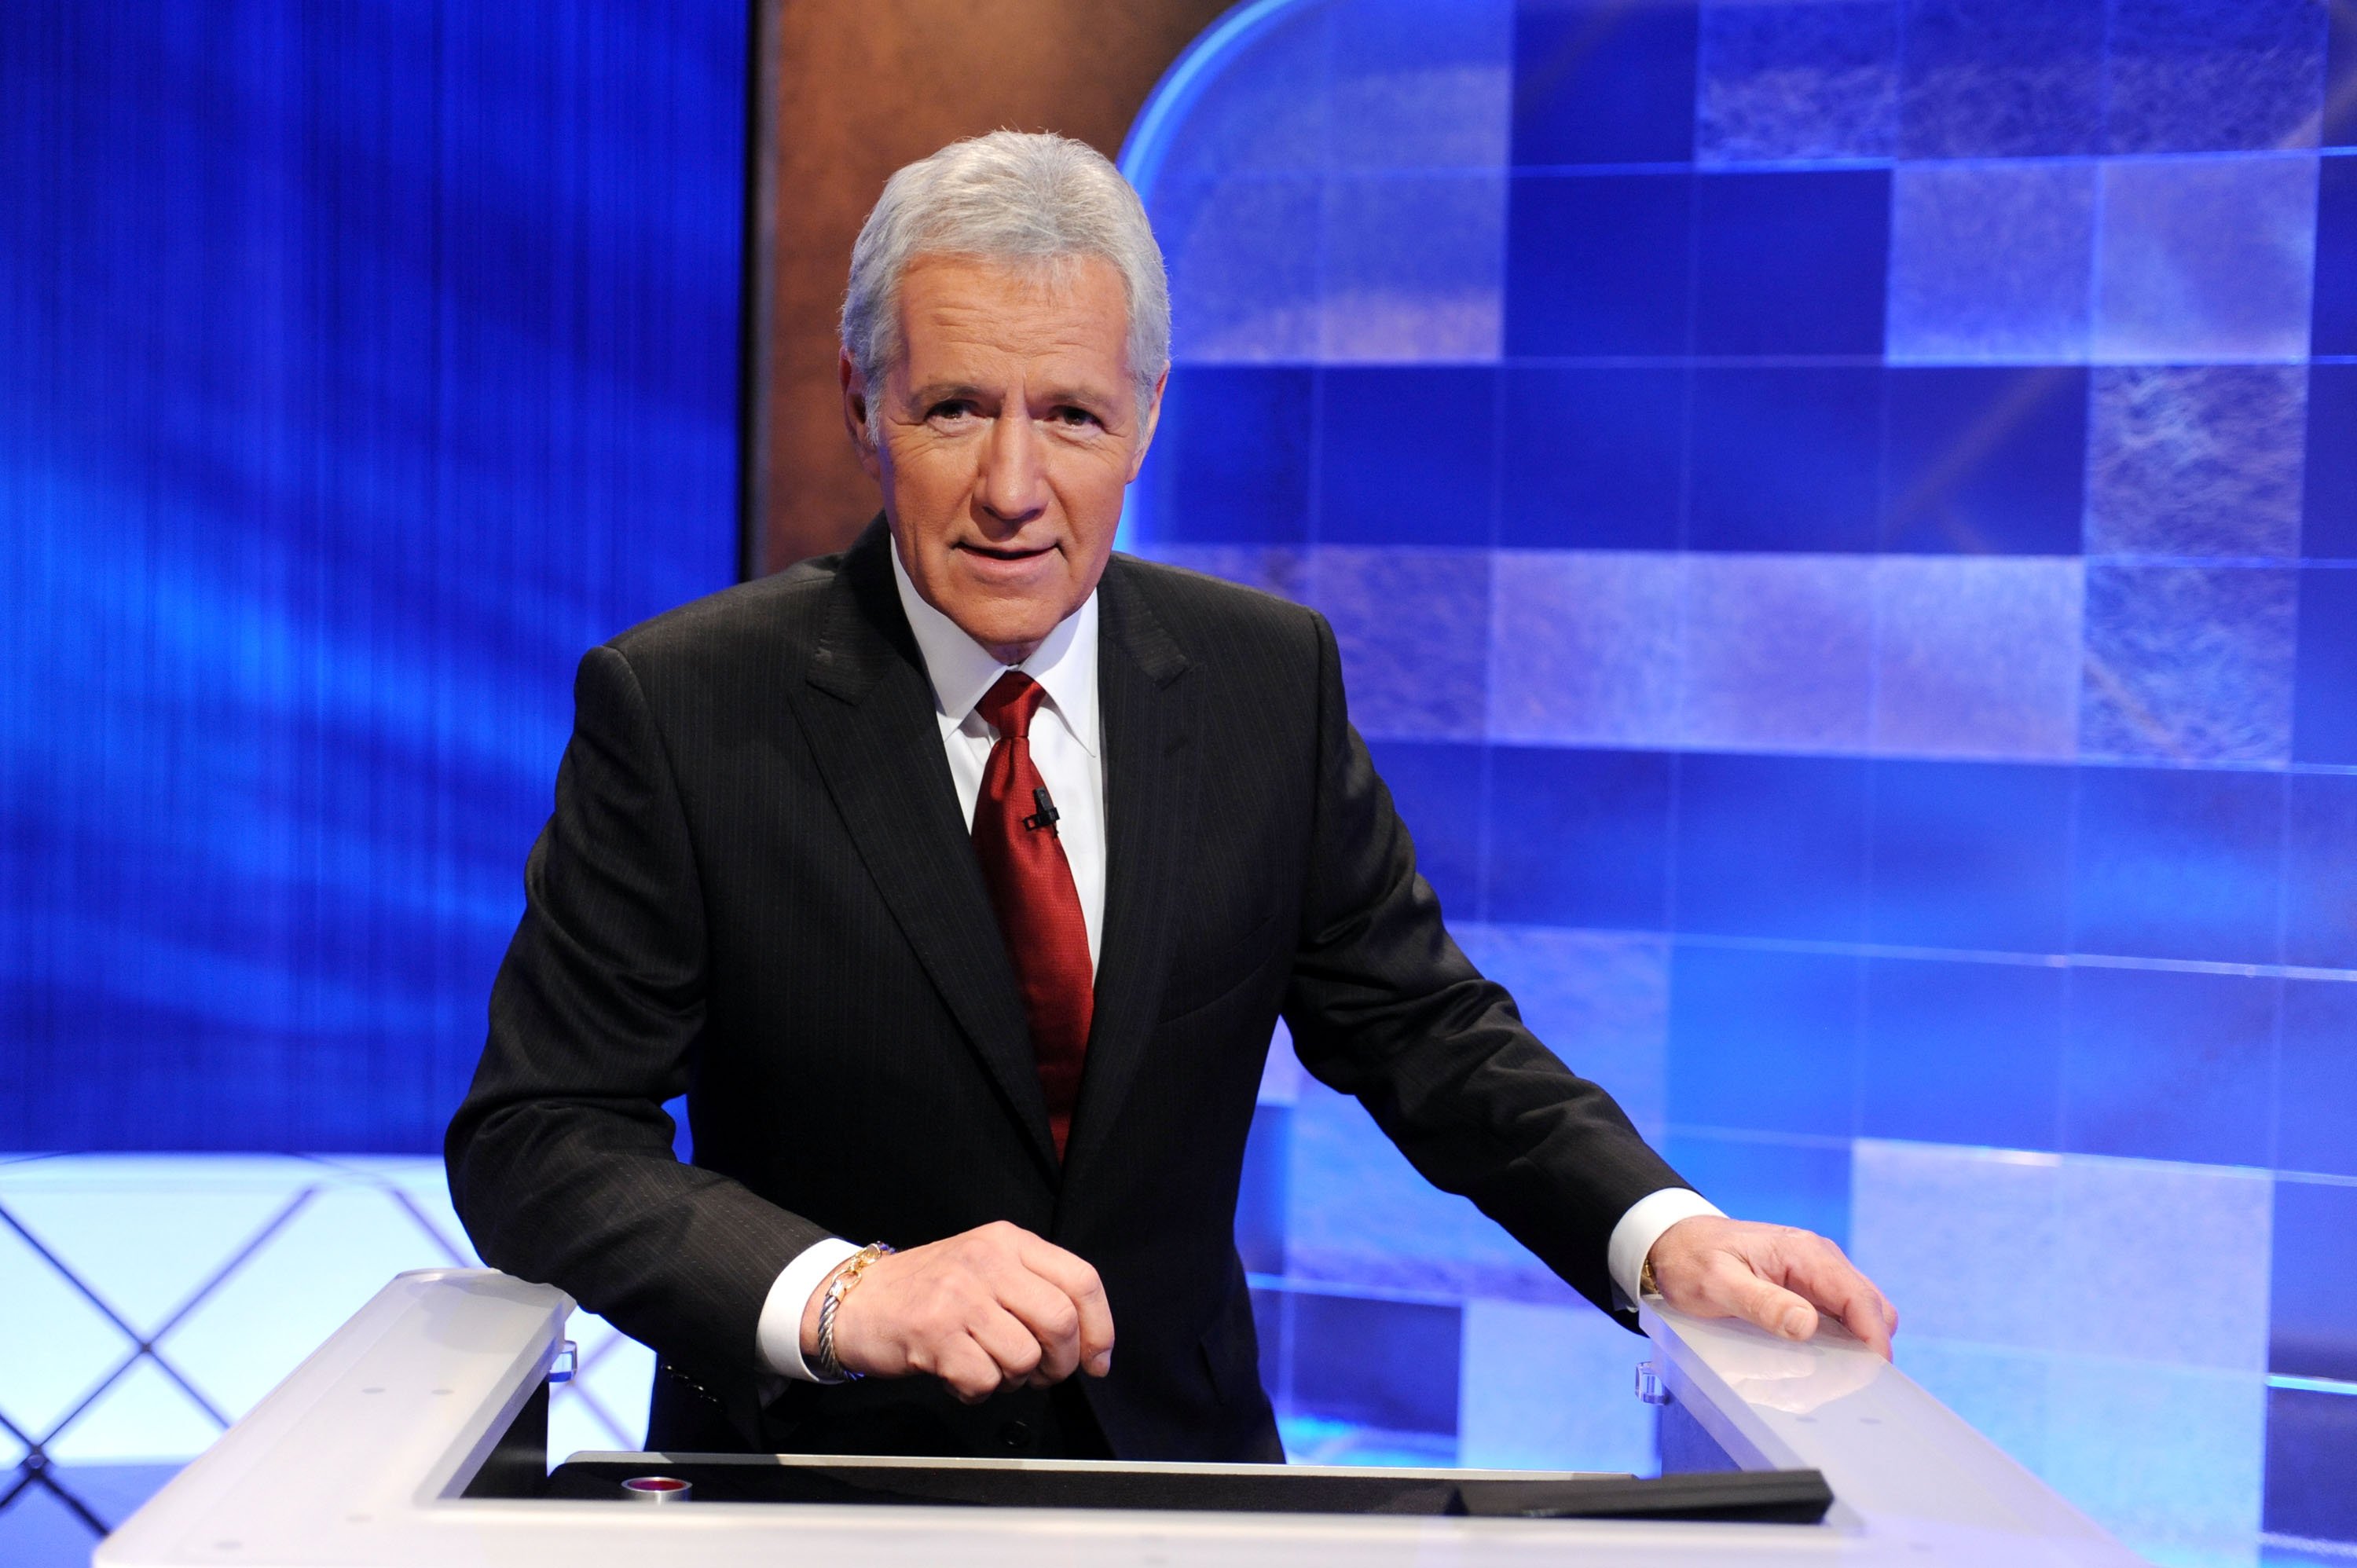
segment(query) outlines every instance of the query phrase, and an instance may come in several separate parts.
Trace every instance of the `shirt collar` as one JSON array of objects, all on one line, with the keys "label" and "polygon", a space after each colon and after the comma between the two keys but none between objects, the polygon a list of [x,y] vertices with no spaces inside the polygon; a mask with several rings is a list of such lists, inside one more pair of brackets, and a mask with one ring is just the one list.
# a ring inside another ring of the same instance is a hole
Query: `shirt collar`
[{"label": "shirt collar", "polygon": [[[899,599],[933,687],[938,713],[954,725],[962,724],[1007,668],[917,591],[899,557],[896,541],[888,551]],[[1093,590],[1081,607],[1056,625],[1031,655],[1017,666],[1038,682],[1076,741],[1092,758],[1097,753],[1097,595]]]}]

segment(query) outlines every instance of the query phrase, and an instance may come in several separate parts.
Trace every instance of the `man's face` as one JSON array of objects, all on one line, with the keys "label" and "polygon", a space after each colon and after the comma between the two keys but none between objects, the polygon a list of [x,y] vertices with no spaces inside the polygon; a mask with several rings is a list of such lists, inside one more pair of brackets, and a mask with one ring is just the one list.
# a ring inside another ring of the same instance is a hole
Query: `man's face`
[{"label": "man's face", "polygon": [[[898,553],[920,595],[1005,662],[1018,662],[1092,592],[1109,559],[1125,488],[1140,470],[1159,407],[1160,384],[1147,408],[1138,409],[1127,350],[1128,316],[1121,275],[1110,263],[1088,257],[1044,276],[964,258],[919,258],[904,272],[899,299],[903,352],[880,388],[869,388],[846,355],[841,366],[846,419],[867,471],[878,479]],[[870,397],[879,403],[881,444],[871,441],[865,424]]]}]

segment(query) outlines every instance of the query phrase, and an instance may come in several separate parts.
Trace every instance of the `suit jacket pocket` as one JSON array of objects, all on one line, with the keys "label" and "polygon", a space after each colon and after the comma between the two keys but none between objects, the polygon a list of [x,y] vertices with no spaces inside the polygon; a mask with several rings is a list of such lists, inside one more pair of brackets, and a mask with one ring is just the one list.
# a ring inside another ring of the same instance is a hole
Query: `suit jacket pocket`
[{"label": "suit jacket pocket", "polygon": [[1183,952],[1175,962],[1164,988],[1158,1016],[1165,1023],[1217,1004],[1259,973],[1273,955],[1268,943],[1278,915],[1273,910],[1239,936],[1216,947],[1210,955],[1200,958]]}]

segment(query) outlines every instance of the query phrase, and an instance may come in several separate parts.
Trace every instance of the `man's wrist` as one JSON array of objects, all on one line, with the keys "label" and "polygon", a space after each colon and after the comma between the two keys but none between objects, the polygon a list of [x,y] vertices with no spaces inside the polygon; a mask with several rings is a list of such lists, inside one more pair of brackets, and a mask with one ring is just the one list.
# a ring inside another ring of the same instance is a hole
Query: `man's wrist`
[{"label": "man's wrist", "polygon": [[1721,1210],[1690,1188],[1678,1187],[1660,1189],[1633,1204],[1615,1226],[1608,1244],[1608,1268],[1619,1306],[1633,1310],[1652,1283],[1645,1278],[1652,1251],[1663,1234],[1681,1220],[1700,1216],[1720,1216]]},{"label": "man's wrist", "polygon": [[840,1307],[871,1265],[895,1250],[887,1243],[876,1242],[859,1250],[851,1259],[836,1267],[826,1278],[817,1305],[815,1333],[815,1360],[810,1362],[819,1382],[836,1383],[857,1380],[863,1374],[846,1369],[840,1361],[836,1342],[836,1324]]},{"label": "man's wrist", "polygon": [[814,1354],[815,1344],[804,1338],[805,1320],[828,1278],[860,1249],[856,1243],[831,1236],[813,1244],[790,1262],[775,1279],[764,1303],[757,1332],[759,1362],[776,1374],[795,1381],[818,1381],[805,1355],[805,1343]]}]

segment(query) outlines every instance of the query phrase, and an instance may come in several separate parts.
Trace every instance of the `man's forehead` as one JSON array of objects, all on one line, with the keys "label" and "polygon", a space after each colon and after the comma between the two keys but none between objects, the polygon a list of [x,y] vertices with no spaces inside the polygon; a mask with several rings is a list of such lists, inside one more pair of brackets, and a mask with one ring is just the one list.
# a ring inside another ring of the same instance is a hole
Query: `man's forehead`
[{"label": "man's forehead", "polygon": [[1110,374],[1126,374],[1128,325],[1125,298],[1118,271],[1099,257],[1064,258],[1053,264],[1021,265],[963,257],[922,257],[911,263],[902,278],[899,302],[904,347],[912,374],[955,373],[934,360],[1009,357],[1071,361],[1071,370],[1097,369]]}]

